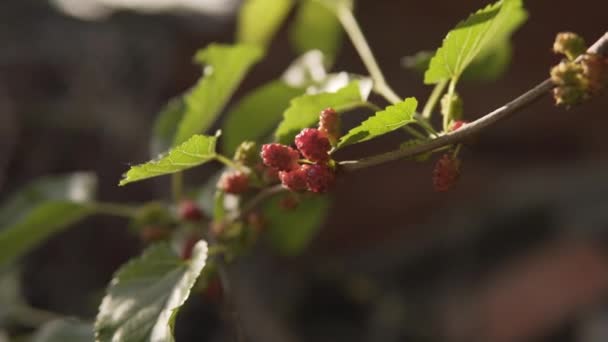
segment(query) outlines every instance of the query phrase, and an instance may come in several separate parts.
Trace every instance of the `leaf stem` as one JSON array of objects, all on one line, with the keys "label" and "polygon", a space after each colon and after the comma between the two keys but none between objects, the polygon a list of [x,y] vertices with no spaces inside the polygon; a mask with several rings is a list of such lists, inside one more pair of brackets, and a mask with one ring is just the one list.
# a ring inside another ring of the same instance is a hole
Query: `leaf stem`
[{"label": "leaf stem", "polygon": [[458,77],[453,77],[450,82],[449,85],[447,93],[447,97],[446,102],[448,103],[447,110],[443,115],[443,131],[447,131],[449,127],[448,127],[451,121],[452,121],[453,113],[453,107],[451,104],[453,98],[456,90],[456,85],[458,81]]},{"label": "leaf stem", "polygon": [[431,118],[433,111],[436,106],[448,83],[448,81],[446,80],[440,82],[436,84],[423,109],[421,116],[427,120]]},{"label": "leaf stem", "polygon": [[215,159],[220,162],[222,163],[226,166],[240,171],[244,171],[242,166],[236,163],[230,159],[220,154],[216,154]]},{"label": "leaf stem", "polygon": [[178,173],[173,173],[171,177],[171,186],[172,196],[175,203],[179,203],[183,198],[183,173],[181,172],[176,172]]},{"label": "leaf stem", "polygon": [[375,92],[381,95],[389,102],[394,104],[402,101],[402,98],[396,94],[392,88],[388,85],[380,68],[370,48],[368,43],[357,22],[353,14],[351,9],[344,5],[338,5],[336,9],[336,14],[343,27],[357,51],[372,79]]}]

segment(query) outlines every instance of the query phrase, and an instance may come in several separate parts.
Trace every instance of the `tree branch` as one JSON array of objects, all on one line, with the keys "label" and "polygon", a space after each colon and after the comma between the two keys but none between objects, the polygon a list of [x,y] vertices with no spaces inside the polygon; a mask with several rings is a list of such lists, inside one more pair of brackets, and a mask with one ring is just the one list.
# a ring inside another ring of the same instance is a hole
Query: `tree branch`
[{"label": "tree branch", "polygon": [[[455,144],[463,141],[497,122],[507,118],[515,114],[518,110],[527,106],[539,99],[554,87],[553,82],[548,78],[530,90],[513,100],[478,119],[463,126],[457,130],[428,141],[424,143],[407,148],[392,151],[355,161],[344,161],[339,163],[344,171],[352,171],[412,156],[431,151],[441,147]],[[589,53],[608,55],[608,31],[603,36],[594,43],[587,51]]]}]

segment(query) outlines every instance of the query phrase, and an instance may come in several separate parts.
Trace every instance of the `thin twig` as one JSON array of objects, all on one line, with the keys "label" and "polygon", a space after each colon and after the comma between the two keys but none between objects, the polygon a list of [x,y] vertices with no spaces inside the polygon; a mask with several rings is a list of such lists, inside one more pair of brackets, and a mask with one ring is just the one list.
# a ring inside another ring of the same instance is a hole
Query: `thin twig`
[{"label": "thin twig", "polygon": [[[530,90],[513,100],[478,119],[470,123],[464,125],[457,130],[428,141],[424,143],[407,148],[392,151],[364,159],[353,161],[344,161],[340,163],[344,171],[352,171],[416,155],[437,149],[441,147],[461,142],[472,136],[477,134],[486,128],[495,123],[511,116],[519,110],[531,104],[549,92],[555,86],[550,78],[545,80]],[[608,54],[608,32],[607,32],[588,49],[588,53],[602,54],[604,55]]]}]

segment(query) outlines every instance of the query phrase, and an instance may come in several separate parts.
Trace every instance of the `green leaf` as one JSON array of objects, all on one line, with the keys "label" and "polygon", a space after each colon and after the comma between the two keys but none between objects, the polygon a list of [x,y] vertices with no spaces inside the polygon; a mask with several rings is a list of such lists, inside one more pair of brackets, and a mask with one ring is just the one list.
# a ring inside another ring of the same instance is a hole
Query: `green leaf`
[{"label": "green leaf", "polygon": [[219,134],[215,136],[193,135],[189,140],[169,151],[166,155],[162,156],[158,159],[142,164],[131,167],[123,177],[119,184],[121,186],[134,182],[158,176],[170,174],[182,171],[208,162],[216,157],[216,144]]},{"label": "green leaf", "polygon": [[12,225],[7,227],[0,232],[0,265],[5,264],[33,249],[52,235],[59,232],[88,215],[93,213],[93,209],[85,204],[65,201],[51,201],[39,205],[29,212],[23,219]]},{"label": "green leaf", "polygon": [[303,93],[304,89],[291,87],[284,82],[279,80],[275,80],[255,89],[245,97],[231,110],[228,113],[222,129],[224,136],[222,140],[223,146],[223,152],[228,155],[232,155],[240,143],[245,140],[257,140],[262,137],[271,132],[273,128],[280,121],[282,114],[289,105],[291,99]]},{"label": "green leaf", "polygon": [[93,209],[87,204],[94,195],[96,187],[96,177],[90,173],[79,172],[65,175],[44,177],[26,186],[7,200],[0,208],[0,265],[6,264],[36,247],[45,240],[54,234],[63,230],[77,221],[92,213]]},{"label": "green leaf", "polygon": [[16,193],[7,199],[0,207],[0,228],[9,226],[23,218],[34,208],[46,202],[53,201],[68,201],[82,203],[92,200],[95,194],[97,183],[97,178],[93,173],[83,172],[70,173],[70,174],[42,177],[31,183],[23,187]]},{"label": "green leaf", "polygon": [[191,260],[187,261],[182,260],[165,244],[156,245],[148,248],[139,258],[131,261],[119,269],[111,282],[106,295],[101,304],[95,325],[95,331],[96,341],[101,342],[110,341],[115,342],[174,341],[173,332],[174,318],[180,308],[189,296],[190,292],[206,263],[207,257],[207,242],[199,241],[194,247]]},{"label": "green leaf", "polygon": [[508,40],[510,36],[525,20],[527,16],[522,4],[522,0],[501,0],[478,11],[467,19],[459,24],[447,34],[442,45],[435,53],[425,74],[425,84],[432,84],[452,78],[457,79],[477,56],[488,54],[497,42]]},{"label": "green leaf", "polygon": [[[487,49],[488,53],[478,55],[465,70],[462,75],[462,79],[466,81],[493,81],[501,77],[506,71],[510,63],[512,55],[512,44],[507,40],[495,43],[491,49]],[[422,74],[428,69],[430,61],[434,54],[428,51],[421,51],[412,56],[407,56],[402,59],[402,63],[403,67],[410,69]]]},{"label": "green leaf", "polygon": [[156,156],[170,149],[173,145],[173,141],[179,124],[183,118],[186,107],[184,100],[185,96],[179,96],[170,100],[156,118],[153,128],[150,144],[150,148],[151,156]]},{"label": "green leaf", "polygon": [[263,46],[267,46],[270,42],[293,6],[293,0],[246,0],[242,6],[238,16],[237,39],[239,43],[251,44]]},{"label": "green leaf", "polygon": [[415,121],[414,117],[417,105],[417,99],[410,97],[399,103],[390,106],[372,116],[356,127],[352,129],[345,135],[341,138],[338,144],[338,148],[372,139],[395,130]]},{"label": "green leaf", "polygon": [[76,320],[68,319],[58,319],[49,322],[40,327],[33,337],[31,342],[89,342],[94,341],[94,337],[93,326],[88,323],[80,322]]},{"label": "green leaf", "polygon": [[260,47],[247,45],[228,45],[212,44],[205,49],[198,52],[195,57],[196,61],[205,65],[203,76],[194,87],[184,96],[185,110],[182,119],[178,126],[174,141],[174,146],[182,143],[193,135],[206,131],[217,117],[252,65],[262,58],[263,51]]},{"label": "green leaf", "polygon": [[296,16],[289,32],[290,40],[295,49],[299,53],[303,53],[310,50],[320,50],[327,58],[327,62],[331,65],[335,59],[342,42],[343,31],[341,25],[333,11],[325,4],[321,1],[317,0],[305,0],[299,5]]},{"label": "green leaf", "polygon": [[503,41],[495,43],[493,48],[486,54],[478,56],[463,73],[462,79],[466,81],[493,81],[501,77],[506,71],[510,63],[512,55],[512,44],[507,40],[503,40]]},{"label": "green leaf", "polygon": [[284,118],[278,127],[275,133],[276,138],[280,143],[290,144],[294,138],[302,129],[313,125],[318,121],[320,111],[328,107],[332,107],[337,111],[341,112],[361,106],[365,103],[368,94],[362,94],[358,81],[353,81],[346,86],[334,93],[323,93],[308,95],[303,95],[292,100],[289,107],[284,113]]},{"label": "green leaf", "polygon": [[296,210],[286,210],[281,208],[280,204],[281,196],[276,196],[265,204],[262,210],[263,216],[267,221],[268,224],[267,237],[274,248],[286,255],[295,255],[301,252],[309,243],[314,237],[321,227],[330,206],[330,198],[327,196],[321,196],[317,195],[303,197]]}]

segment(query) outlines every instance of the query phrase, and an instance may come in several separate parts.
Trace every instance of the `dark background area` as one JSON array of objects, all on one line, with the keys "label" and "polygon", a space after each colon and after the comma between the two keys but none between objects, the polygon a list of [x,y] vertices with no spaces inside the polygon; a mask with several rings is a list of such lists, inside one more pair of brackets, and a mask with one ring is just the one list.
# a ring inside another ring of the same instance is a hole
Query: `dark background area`
[{"label": "dark background area", "polygon": [[[511,119],[487,130],[463,153],[463,178],[454,190],[443,195],[431,191],[431,163],[399,161],[346,175],[337,185],[333,209],[320,233],[305,254],[295,258],[280,258],[260,245],[251,258],[241,261],[233,268],[238,305],[252,341],[602,341],[608,340],[608,260],[603,242],[608,223],[607,100],[605,96],[568,111],[553,106],[549,95]],[[0,6],[0,201],[35,177],[79,170],[95,170],[100,180],[98,198],[106,201],[133,202],[169,196],[167,179],[152,180],[121,188],[115,186],[129,163],[147,160],[150,126],[165,102],[193,84],[201,72],[191,61],[195,51],[211,42],[233,42],[235,15],[217,16],[193,13],[174,15],[119,11],[104,19],[91,22],[67,16],[43,0],[2,0]],[[22,274],[25,295],[33,306],[92,319],[106,283],[118,266],[141,250],[140,241],[128,232],[124,220],[94,217],[56,237],[26,258]],[[515,36],[513,62],[503,79],[489,83],[463,83],[460,91],[465,101],[465,118],[475,119],[522,93],[547,77],[550,66],[559,60],[551,51],[553,38],[558,31],[573,30],[592,42],[606,32],[607,1],[526,1],[531,18]],[[451,27],[487,1],[435,1],[359,0],[356,15],[388,79],[399,94],[425,100],[430,90],[416,74],[401,68],[400,57],[436,48]],[[179,316],[177,341],[222,341],[223,335],[216,304],[193,298]],[[290,50],[285,29],[276,36],[267,58],[252,69],[234,99],[266,81],[278,77],[296,55]],[[370,155],[398,145],[399,135],[345,150],[344,159]],[[364,67],[346,39],[333,70],[365,73]],[[203,167],[187,174],[192,183],[203,179],[212,169]]]}]

